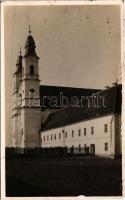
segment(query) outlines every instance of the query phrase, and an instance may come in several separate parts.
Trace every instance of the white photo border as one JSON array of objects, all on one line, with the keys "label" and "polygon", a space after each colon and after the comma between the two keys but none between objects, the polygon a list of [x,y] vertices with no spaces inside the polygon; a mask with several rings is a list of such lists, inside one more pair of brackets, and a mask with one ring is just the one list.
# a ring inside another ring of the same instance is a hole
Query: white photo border
[{"label": "white photo border", "polygon": [[[108,0],[101,0],[103,1],[97,0],[92,1],[90,0],[77,0],[79,1],[74,0],[64,1],[66,0],[59,1],[61,0],[55,0],[31,1],[21,1],[17,0],[15,1],[3,1],[1,4],[1,199],[11,199],[15,200],[13,199],[19,200],[17,199],[23,200],[27,198],[32,200],[39,199],[52,200],[56,199],[63,200],[67,199],[70,200],[75,200],[80,199],[78,200],[87,199],[107,199],[105,198],[112,199],[116,199],[114,200],[120,199],[125,197],[125,63],[125,17],[123,13],[125,13],[125,6],[122,0],[116,0],[112,1]],[[7,6],[47,6],[49,5],[55,5],[53,6],[60,5],[90,5],[120,5],[121,7],[121,48],[122,78],[122,125],[121,129],[122,141],[122,187],[123,185],[122,192],[122,197],[86,197],[81,195],[77,197],[6,197],[5,192],[5,140],[5,124],[6,126],[5,119],[5,76],[4,47],[4,7]]]}]

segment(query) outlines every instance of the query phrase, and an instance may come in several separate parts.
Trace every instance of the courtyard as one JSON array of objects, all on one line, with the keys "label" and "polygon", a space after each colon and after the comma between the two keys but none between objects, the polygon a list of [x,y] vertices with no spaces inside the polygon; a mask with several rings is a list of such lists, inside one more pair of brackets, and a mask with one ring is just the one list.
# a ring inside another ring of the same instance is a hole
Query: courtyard
[{"label": "courtyard", "polygon": [[66,196],[76,196],[80,195],[91,196],[122,196],[122,178],[121,159],[114,159],[116,160],[105,158],[89,157],[59,157],[37,158],[31,158],[33,157],[28,158],[24,157],[12,158],[8,158],[6,161],[6,196],[14,196],[12,197],[21,196]]}]

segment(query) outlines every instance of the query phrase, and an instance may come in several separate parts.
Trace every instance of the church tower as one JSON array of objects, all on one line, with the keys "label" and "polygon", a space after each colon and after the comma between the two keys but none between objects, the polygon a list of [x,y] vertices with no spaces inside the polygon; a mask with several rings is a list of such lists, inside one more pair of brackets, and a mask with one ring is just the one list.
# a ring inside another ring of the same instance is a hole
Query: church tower
[{"label": "church tower", "polygon": [[30,148],[39,147],[40,145],[40,140],[39,136],[41,125],[41,114],[39,85],[40,82],[38,68],[39,58],[36,53],[35,49],[36,49],[35,43],[33,37],[32,37],[30,29],[29,30],[29,34],[26,41],[25,50],[25,54],[23,58],[22,78],[22,108],[21,112],[22,130],[22,139],[21,146],[24,148]]},{"label": "church tower", "polygon": [[21,103],[20,99],[21,95],[19,91],[20,85],[21,85],[22,77],[22,60],[21,49],[20,51],[20,55],[18,57],[16,65],[16,69],[13,75],[13,103],[12,115],[13,127],[13,134],[12,132],[13,138],[13,147],[17,147],[16,148],[20,147],[20,141],[19,137],[20,139],[19,124],[19,117],[20,113]]},{"label": "church tower", "polygon": [[32,35],[31,36],[31,31],[29,28],[29,34],[26,40],[25,49],[25,53],[23,57],[22,58],[21,52],[18,59],[17,66],[17,72],[14,74],[15,84],[14,90],[15,94],[15,104],[16,109],[15,113],[15,117],[13,117],[14,121],[13,125],[14,127],[14,131],[15,147],[21,149],[29,149],[37,147],[40,147],[40,139],[39,135],[41,127],[41,113],[40,98],[40,94],[39,83],[40,83],[38,70],[39,58],[36,53],[36,47],[34,39]]}]

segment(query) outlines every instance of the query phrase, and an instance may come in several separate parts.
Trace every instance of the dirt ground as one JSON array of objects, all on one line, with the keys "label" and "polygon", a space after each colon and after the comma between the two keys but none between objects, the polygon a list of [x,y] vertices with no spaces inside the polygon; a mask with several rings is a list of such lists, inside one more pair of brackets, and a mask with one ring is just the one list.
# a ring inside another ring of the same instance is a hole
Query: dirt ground
[{"label": "dirt ground", "polygon": [[110,159],[91,157],[61,157],[59,158],[11,158],[6,160],[6,195],[9,196],[70,196],[76,196],[80,195],[91,196],[122,196],[122,177],[121,160],[119,159],[114,160]]}]

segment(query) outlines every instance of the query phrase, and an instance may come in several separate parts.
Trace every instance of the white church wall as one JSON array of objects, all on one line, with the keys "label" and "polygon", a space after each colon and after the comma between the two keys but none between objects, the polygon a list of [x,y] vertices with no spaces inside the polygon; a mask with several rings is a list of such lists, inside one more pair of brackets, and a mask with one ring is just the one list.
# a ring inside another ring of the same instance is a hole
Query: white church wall
[{"label": "white church wall", "polygon": [[24,108],[23,113],[23,127],[25,142],[25,148],[29,148],[40,147],[40,139],[39,135],[41,127],[41,110],[38,108]]},{"label": "white church wall", "polygon": [[31,81],[23,82],[22,84],[22,88],[23,96],[27,98],[29,98],[30,94],[30,90],[33,89],[34,91],[33,92],[33,96],[36,96],[34,97],[39,98],[39,84],[35,82],[33,81],[35,80],[29,80]]}]

